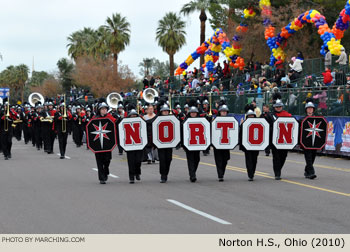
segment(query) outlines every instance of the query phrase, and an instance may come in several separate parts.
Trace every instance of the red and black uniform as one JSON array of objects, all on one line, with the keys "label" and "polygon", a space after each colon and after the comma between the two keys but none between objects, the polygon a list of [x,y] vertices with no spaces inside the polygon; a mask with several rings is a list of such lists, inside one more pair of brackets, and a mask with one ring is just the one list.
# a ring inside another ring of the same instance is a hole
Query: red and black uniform
[{"label": "red and black uniform", "polygon": [[32,123],[31,115],[31,111],[29,110],[25,110],[24,112],[23,127],[23,131],[25,144],[28,144],[29,141],[32,140],[32,127],[31,123]]},{"label": "red and black uniform", "polygon": [[291,117],[292,115],[283,109],[281,112],[274,112],[269,114],[266,118],[270,125],[270,146],[272,151],[273,159],[273,167],[274,173],[276,178],[280,178],[281,174],[281,171],[285,163],[288,154],[288,150],[284,150],[278,149],[271,143],[272,141],[272,137],[273,125],[274,121],[278,119],[280,117]]},{"label": "red and black uniform", "polygon": [[0,119],[1,117],[0,124],[0,140],[2,148],[3,153],[6,160],[12,157],[11,152],[12,145],[13,129],[12,125],[13,121],[18,119],[18,114],[12,109],[10,109],[9,117],[6,117],[6,107],[5,105],[5,109],[0,112]]},{"label": "red and black uniform", "polygon": [[[67,141],[68,135],[68,131],[67,127],[68,125],[68,121],[72,119],[72,116],[70,112],[68,110],[67,113],[67,118],[63,118],[63,114],[59,111],[55,113],[54,117],[55,129],[57,133],[59,143],[59,147],[61,158],[64,158],[65,156]],[[63,125],[64,123],[65,125],[65,126]],[[64,126],[65,128],[65,129],[63,128]]]},{"label": "red and black uniform", "polygon": [[242,125],[241,123],[239,130],[239,149],[243,151],[245,155],[245,161],[248,177],[251,181],[254,177],[255,173],[257,164],[257,160],[259,153],[259,151],[248,150],[243,146],[242,141]]},{"label": "red and black uniform", "polygon": [[83,120],[85,116],[85,113],[83,112],[76,112],[73,116],[73,139],[77,147],[80,147],[83,143],[82,144],[83,134]]},{"label": "red and black uniform", "polygon": [[[50,140],[49,138],[49,152],[47,153],[52,154],[53,152],[54,143],[56,136],[55,127],[55,123],[53,120],[52,126],[49,132],[50,135],[49,136]],[[49,113],[52,119],[54,120],[54,115],[55,117],[56,110],[52,109],[53,110],[49,110]]]},{"label": "red and black uniform", "polygon": [[[52,151],[51,146],[53,146],[51,143],[51,137],[52,133],[51,133],[53,125],[53,119],[52,122],[49,121],[51,118],[52,120],[50,111],[44,111],[40,113],[39,118],[41,121],[41,131],[42,137],[44,144],[44,151],[49,154],[53,153],[50,151]],[[48,120],[46,121],[43,120]]]},{"label": "red and black uniform", "polygon": [[[109,171],[109,167],[112,157],[112,152],[102,152],[100,153],[95,153],[95,155],[98,171],[98,177],[100,181],[104,181],[104,182],[108,180]],[[111,114],[107,113],[105,116],[101,116],[100,114],[93,116],[93,118],[91,119],[107,118],[114,122],[115,124],[116,120]]]},{"label": "red and black uniform", "polygon": [[41,112],[40,113],[35,111],[36,112],[33,112],[31,116],[32,116],[32,123],[33,133],[33,137],[35,140],[35,145],[38,151],[39,150],[41,149],[43,144],[42,131],[42,124],[40,120],[40,116]]}]

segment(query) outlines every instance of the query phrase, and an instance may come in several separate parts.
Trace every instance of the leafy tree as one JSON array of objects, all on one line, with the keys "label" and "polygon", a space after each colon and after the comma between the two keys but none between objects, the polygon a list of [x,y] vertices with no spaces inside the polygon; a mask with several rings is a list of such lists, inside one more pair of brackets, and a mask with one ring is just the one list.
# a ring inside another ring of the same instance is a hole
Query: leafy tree
[{"label": "leafy tree", "polygon": [[31,73],[33,74],[32,75],[28,82],[28,85],[31,86],[41,86],[46,79],[50,78],[54,77],[53,76],[44,71],[40,71],[40,72],[35,71]]},{"label": "leafy tree", "polygon": [[74,64],[69,60],[65,58],[61,58],[57,63],[57,66],[59,70],[59,80],[65,92],[68,92],[72,86],[73,84],[73,80],[72,76],[74,69]]},{"label": "leafy tree", "polygon": [[185,37],[186,33],[184,29],[185,27],[185,22],[181,20],[181,19],[177,14],[173,12],[168,12],[158,23],[158,27],[156,31],[156,39],[160,47],[162,47],[163,51],[169,55],[170,75],[172,78],[174,75],[174,54],[179,51],[182,46],[187,42]]},{"label": "leafy tree", "polygon": [[[163,79],[167,78],[169,75],[170,68],[170,64],[169,61],[163,62],[162,62],[155,58],[148,58],[144,59],[143,60],[143,61],[139,63],[140,70],[139,74],[142,76],[147,72],[146,67],[148,67],[148,74],[146,74],[146,76],[149,75],[156,76],[154,77],[159,77]],[[174,68],[175,70],[178,66],[175,62],[174,64]]]}]

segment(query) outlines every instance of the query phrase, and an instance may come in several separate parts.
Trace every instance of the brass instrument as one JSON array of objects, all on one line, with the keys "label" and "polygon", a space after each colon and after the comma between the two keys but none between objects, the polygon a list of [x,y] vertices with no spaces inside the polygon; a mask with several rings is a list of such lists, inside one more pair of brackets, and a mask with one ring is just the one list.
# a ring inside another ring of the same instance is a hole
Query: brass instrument
[{"label": "brass instrument", "polygon": [[4,131],[7,132],[8,132],[9,128],[9,124],[8,120],[10,116],[10,107],[9,100],[10,102],[10,97],[8,97],[8,99],[6,109],[6,113],[4,123]]},{"label": "brass instrument", "polygon": [[52,123],[53,122],[53,118],[51,116],[50,117],[46,111],[47,115],[45,118],[41,117],[40,116],[40,121],[43,122],[47,122]]},{"label": "brass instrument", "polygon": [[210,92],[209,95],[209,111],[210,109],[209,114],[210,118],[212,115],[212,92]]},{"label": "brass instrument", "polygon": [[81,118],[81,112],[79,112],[78,118],[79,116],[78,120],[79,118],[79,125],[81,125],[81,121],[82,123]]},{"label": "brass instrument", "polygon": [[151,88],[148,88],[143,91],[143,97],[144,101],[148,103],[153,104],[155,100],[156,99],[154,98],[159,96],[157,91],[155,89]]},{"label": "brass instrument", "polygon": [[39,93],[33,92],[35,93],[31,93],[28,98],[28,100],[29,104],[33,107],[35,107],[35,105],[37,102],[41,102],[39,103],[44,104],[44,100],[45,101],[43,96]]},{"label": "brass instrument", "polygon": [[111,108],[118,108],[118,103],[123,101],[123,97],[118,93],[117,92],[113,92],[109,94],[106,99],[107,101],[108,106]]},{"label": "brass instrument", "polygon": [[66,133],[66,129],[67,117],[67,111],[66,107],[65,94],[64,97],[64,110],[62,118],[62,132],[65,133]]}]

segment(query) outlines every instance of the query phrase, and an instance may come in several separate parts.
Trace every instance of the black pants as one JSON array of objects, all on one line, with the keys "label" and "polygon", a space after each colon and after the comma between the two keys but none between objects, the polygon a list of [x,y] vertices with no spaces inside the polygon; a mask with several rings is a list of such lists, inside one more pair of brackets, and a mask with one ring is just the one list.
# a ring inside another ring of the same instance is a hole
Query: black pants
[{"label": "black pants", "polygon": [[28,143],[31,139],[31,128],[29,127],[27,126],[29,125],[23,124],[23,132],[25,144],[29,144]]},{"label": "black pants", "polygon": [[172,160],[172,156],[173,150],[172,148],[166,148],[162,149],[158,149],[159,163],[159,170],[161,175],[161,179],[165,179],[166,180],[170,169],[170,165]]},{"label": "black pants", "polygon": [[58,132],[58,139],[59,143],[60,155],[64,157],[65,156],[66,148],[67,143],[68,133]]},{"label": "black pants", "polygon": [[269,146],[265,149],[265,153],[266,155],[270,155],[271,149],[271,147]]},{"label": "black pants", "polygon": [[141,175],[141,164],[143,157],[143,150],[138,150],[136,151],[127,151],[127,157],[129,172],[129,179],[133,181],[136,175]]},{"label": "black pants", "polygon": [[35,130],[34,126],[32,126],[28,129],[30,130],[31,139],[33,147],[37,146],[36,145]]},{"label": "black pants", "polygon": [[191,179],[194,178],[196,178],[196,173],[200,160],[200,151],[190,151],[186,150],[186,155],[188,167],[189,175]]},{"label": "black pants", "polygon": [[259,153],[259,151],[247,151],[247,150],[243,153],[245,153],[245,160],[248,176],[250,178],[254,178],[254,175],[256,170],[257,160]]},{"label": "black pants", "polygon": [[1,143],[2,147],[2,152],[3,150],[4,157],[9,157],[11,154],[12,142],[12,138],[13,134],[12,133],[10,128],[8,132],[2,132],[0,136]]},{"label": "black pants", "polygon": [[44,145],[44,151],[49,152],[51,147],[50,140],[50,133],[52,126],[52,124],[47,122],[43,123],[42,124],[42,128],[41,130],[42,138]]},{"label": "black pants", "polygon": [[316,174],[313,166],[316,156],[317,152],[316,150],[304,150],[304,155],[306,163],[305,170],[305,174],[303,175],[308,176]]},{"label": "black pants", "polygon": [[34,134],[35,142],[37,149],[41,149],[43,145],[43,141],[41,128],[39,127],[35,127],[35,132]]},{"label": "black pants", "polygon": [[123,149],[118,143],[118,150],[119,154],[122,154],[123,153]]},{"label": "black pants", "polygon": [[288,154],[288,150],[277,150],[277,149],[273,147],[272,149],[273,159],[273,167],[274,173],[277,178],[277,176],[280,177],[281,175],[281,171],[284,165]]},{"label": "black pants", "polygon": [[19,140],[20,142],[22,135],[22,124],[24,123],[17,123],[15,128],[14,129],[14,135],[18,142]]},{"label": "black pants", "polygon": [[221,150],[214,148],[214,157],[217,170],[218,177],[219,179],[224,177],[225,172],[228,160],[230,159],[230,150]]},{"label": "black pants", "polygon": [[77,146],[81,146],[82,145],[83,133],[82,126],[78,124],[75,124],[73,128],[73,139]]},{"label": "black pants", "polygon": [[98,171],[98,177],[100,181],[107,181],[109,173],[109,167],[112,157],[112,156],[111,152],[106,152],[102,153],[95,153],[95,155]]},{"label": "black pants", "polygon": [[54,130],[50,130],[50,134],[49,145],[49,152],[53,152],[54,143],[56,136],[56,134]]}]

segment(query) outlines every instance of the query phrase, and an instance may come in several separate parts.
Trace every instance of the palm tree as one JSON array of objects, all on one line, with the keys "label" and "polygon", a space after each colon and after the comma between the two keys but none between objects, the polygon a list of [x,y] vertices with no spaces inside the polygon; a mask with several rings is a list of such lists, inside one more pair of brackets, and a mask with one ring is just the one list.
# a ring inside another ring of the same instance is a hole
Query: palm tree
[{"label": "palm tree", "polygon": [[23,64],[16,66],[16,75],[17,83],[19,87],[21,90],[21,102],[23,103],[24,88],[26,81],[27,83],[28,77],[29,69],[27,65]]},{"label": "palm tree", "polygon": [[170,69],[170,76],[173,77],[174,75],[174,55],[182,46],[186,44],[186,39],[185,37],[186,33],[184,30],[185,26],[185,22],[181,20],[181,19],[177,14],[173,12],[168,12],[158,23],[158,27],[156,31],[156,40],[158,41],[158,45],[169,55]]},{"label": "palm tree", "polygon": [[126,46],[129,45],[130,41],[130,25],[126,18],[121,16],[121,14],[117,13],[112,15],[112,17],[108,17],[106,21],[107,25],[101,26],[105,29],[105,33],[104,36],[105,42],[113,56],[116,66],[118,62],[118,55],[121,51],[125,50]]},{"label": "palm tree", "polygon": [[85,28],[82,30],[80,30],[73,33],[68,37],[69,44],[67,45],[68,49],[68,54],[75,60],[80,57],[86,55],[90,55],[92,54],[92,50],[99,39],[98,32],[91,28]]},{"label": "palm tree", "polygon": [[[200,21],[200,44],[202,44],[205,40],[205,33],[207,16],[206,13],[209,9],[212,3],[217,1],[211,0],[194,0],[184,5],[181,10],[180,13],[185,14],[183,15],[188,15],[194,12],[199,11],[200,13],[199,17]],[[201,67],[204,63],[204,55],[201,55],[200,60],[200,65]]]}]

